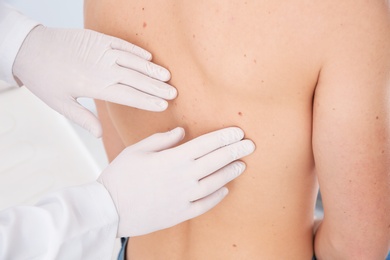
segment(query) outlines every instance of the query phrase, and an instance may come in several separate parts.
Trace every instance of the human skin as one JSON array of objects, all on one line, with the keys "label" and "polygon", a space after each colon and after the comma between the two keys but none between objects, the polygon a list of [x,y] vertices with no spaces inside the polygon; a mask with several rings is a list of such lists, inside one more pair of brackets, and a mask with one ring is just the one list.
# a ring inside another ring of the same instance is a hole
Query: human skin
[{"label": "human skin", "polygon": [[[144,236],[131,238],[127,248],[127,259],[311,259],[315,251],[318,259],[384,259],[389,243],[390,205],[389,152],[389,114],[390,26],[388,8],[386,1],[314,1],[302,0],[286,2],[264,1],[130,1],[86,0],[85,5],[85,27],[127,40],[152,52],[154,62],[168,68],[172,74],[170,83],[178,89],[179,96],[170,103],[166,112],[154,113],[97,101],[98,111],[104,127],[104,140],[109,158],[113,158],[124,148],[152,134],[181,126],[186,129],[186,141],[210,131],[229,126],[239,126],[256,145],[256,152],[243,160],[247,165],[247,172],[227,186],[230,192],[226,199],[210,212],[174,227]],[[325,216],[314,238],[313,231],[313,211],[318,188],[317,179],[321,188]]]}]

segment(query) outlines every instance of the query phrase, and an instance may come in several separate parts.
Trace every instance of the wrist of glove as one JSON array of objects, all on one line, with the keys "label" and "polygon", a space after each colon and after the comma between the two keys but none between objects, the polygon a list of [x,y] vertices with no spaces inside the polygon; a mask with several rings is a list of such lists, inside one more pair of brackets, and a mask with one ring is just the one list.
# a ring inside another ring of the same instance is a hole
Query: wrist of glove
[{"label": "wrist of glove", "polygon": [[166,83],[171,78],[168,70],[151,62],[152,55],[143,49],[120,39],[89,30],[77,29],[54,29],[41,26],[37,26],[27,36],[18,53],[13,66],[13,75],[32,92],[52,108],[88,130],[96,136],[101,136],[102,131],[99,120],[89,111],[76,102],[78,97],[89,97],[152,111],[164,111],[168,105],[167,100],[175,98],[177,94],[176,89]]},{"label": "wrist of glove", "polygon": [[146,234],[173,226],[187,220],[203,214],[218,204],[227,195],[227,188],[223,187],[227,183],[240,175],[245,170],[245,164],[237,160],[253,152],[255,147],[251,140],[243,140],[244,134],[242,130],[234,126],[207,134],[175,147],[184,137],[184,132],[183,128],[177,128],[169,132],[156,134],[151,136],[136,144],[125,149],[107,168],[101,175],[98,180],[109,192],[118,211],[119,219],[118,237],[136,236]]}]

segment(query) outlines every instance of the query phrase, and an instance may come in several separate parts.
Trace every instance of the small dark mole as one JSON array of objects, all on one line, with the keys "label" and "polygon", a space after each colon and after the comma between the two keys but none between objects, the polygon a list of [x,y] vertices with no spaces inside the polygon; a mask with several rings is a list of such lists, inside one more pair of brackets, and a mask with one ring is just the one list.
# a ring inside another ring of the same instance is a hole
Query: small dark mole
[{"label": "small dark mole", "polygon": [[233,247],[237,247],[237,245],[235,244],[232,245]]},{"label": "small dark mole", "polygon": [[387,227],[390,228],[390,225]]},{"label": "small dark mole", "polygon": [[195,34],[193,34],[192,37],[195,38],[196,38]]},{"label": "small dark mole", "polygon": [[256,65],[257,61],[255,58],[253,61]]},{"label": "small dark mole", "polygon": [[379,118],[379,116],[376,116],[377,121]]},{"label": "small dark mole", "polygon": [[238,112],[238,115],[241,116],[242,116],[242,112]]},{"label": "small dark mole", "polygon": [[264,80],[261,80],[261,83],[264,83]]},{"label": "small dark mole", "polygon": [[138,33],[136,33],[136,36],[138,36]]},{"label": "small dark mole", "polygon": [[143,7],[142,10],[143,11],[146,9]]},{"label": "small dark mole", "polygon": [[143,28],[146,28],[147,27],[147,23],[145,21],[143,24]]},{"label": "small dark mole", "polygon": [[386,151],[382,150],[382,154],[386,153],[384,152]]},{"label": "small dark mole", "polygon": [[352,180],[349,180],[349,183],[352,183]]},{"label": "small dark mole", "polygon": [[285,209],[285,206],[283,206],[283,209]]},{"label": "small dark mole", "polygon": [[247,57],[246,53],[245,55],[244,53],[244,57]]}]

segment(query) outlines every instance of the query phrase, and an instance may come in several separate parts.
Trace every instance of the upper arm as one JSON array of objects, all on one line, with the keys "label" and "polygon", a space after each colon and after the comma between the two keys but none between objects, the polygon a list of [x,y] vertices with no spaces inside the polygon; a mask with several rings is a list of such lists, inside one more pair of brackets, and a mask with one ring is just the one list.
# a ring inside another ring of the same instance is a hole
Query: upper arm
[{"label": "upper arm", "polygon": [[313,106],[313,149],[317,173],[321,191],[324,209],[324,219],[320,229],[334,247],[346,247],[339,250],[354,250],[357,256],[369,255],[378,256],[387,250],[390,237],[390,112],[390,33],[389,11],[375,12],[376,16],[369,17],[365,20],[347,21],[336,35],[323,66],[315,94]]}]

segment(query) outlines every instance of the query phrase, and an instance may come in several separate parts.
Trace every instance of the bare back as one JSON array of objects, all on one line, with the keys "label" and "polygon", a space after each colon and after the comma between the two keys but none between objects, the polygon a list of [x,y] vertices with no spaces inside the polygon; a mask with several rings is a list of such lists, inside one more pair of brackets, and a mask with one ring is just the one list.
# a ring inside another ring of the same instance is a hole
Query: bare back
[{"label": "bare back", "polygon": [[[152,52],[154,62],[168,68],[172,74],[171,84],[178,89],[179,96],[169,104],[168,110],[162,113],[153,113],[107,103],[109,116],[122,144],[106,143],[109,151],[115,146],[130,145],[158,131],[165,131],[180,125],[186,129],[186,141],[207,132],[229,126],[240,126],[257,147],[256,152],[244,160],[248,171],[228,186],[230,192],[227,198],[214,209],[202,216],[166,230],[139,237],[131,238],[127,250],[127,259],[300,259],[310,259],[313,255],[313,213],[317,188],[312,147],[313,97],[326,50],[324,42],[329,29],[325,24],[330,9],[321,1],[204,1],[160,1],[142,0],[125,1],[94,0],[85,2],[86,27],[127,40]],[[105,135],[116,134],[106,129]],[[120,151],[113,151],[111,157]]]}]

